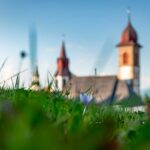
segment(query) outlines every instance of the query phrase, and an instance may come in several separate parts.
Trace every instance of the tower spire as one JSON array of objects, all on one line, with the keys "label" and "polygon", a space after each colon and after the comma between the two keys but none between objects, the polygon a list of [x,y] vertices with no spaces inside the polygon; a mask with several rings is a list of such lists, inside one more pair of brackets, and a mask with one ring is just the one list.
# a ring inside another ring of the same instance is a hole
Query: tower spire
[{"label": "tower spire", "polygon": [[65,43],[66,42],[62,41],[62,46],[60,54],[60,58],[66,58]]},{"label": "tower spire", "polygon": [[66,54],[65,45],[65,34],[62,34],[62,45],[60,53],[60,58],[66,58]]},{"label": "tower spire", "polygon": [[[65,85],[69,80],[71,77],[71,73],[69,69],[69,59],[67,57],[66,52],[65,45],[64,41],[62,41],[62,45],[61,49],[60,54],[57,60],[57,70],[55,74],[55,83],[57,84],[55,84],[58,90],[62,91],[65,86]],[[55,90],[55,87],[54,88]]]},{"label": "tower spire", "polygon": [[128,19],[128,23],[131,23],[131,11],[130,7],[128,7],[127,12]]},{"label": "tower spire", "polygon": [[65,39],[65,34],[63,32],[62,37],[62,41],[66,40]]},{"label": "tower spire", "polygon": [[39,77],[38,66],[36,66],[35,71],[33,73],[32,78],[32,82],[30,88],[31,90],[38,91],[40,90],[40,84]]},{"label": "tower spire", "polygon": [[136,31],[132,25],[131,22],[131,12],[129,8],[127,9],[128,19],[128,23],[126,27],[122,33],[119,44],[117,45],[120,46],[121,46],[129,44],[134,44],[139,47],[141,47],[141,46],[138,42],[138,36]]}]

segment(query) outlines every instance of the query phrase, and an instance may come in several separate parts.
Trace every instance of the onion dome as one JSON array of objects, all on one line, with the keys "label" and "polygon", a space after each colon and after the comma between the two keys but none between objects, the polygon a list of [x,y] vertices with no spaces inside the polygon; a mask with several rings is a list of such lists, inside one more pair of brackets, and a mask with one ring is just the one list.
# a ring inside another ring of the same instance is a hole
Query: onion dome
[{"label": "onion dome", "polygon": [[139,43],[138,42],[138,36],[136,31],[132,25],[130,19],[130,14],[128,14],[128,22],[127,26],[124,30],[121,36],[120,42],[119,42],[118,46],[133,45],[135,45],[141,47]]},{"label": "onion dome", "polygon": [[136,43],[135,44],[138,42],[138,38],[137,34],[135,30],[131,24],[131,22],[129,22],[127,26],[123,32],[121,37],[121,41],[120,44]]}]

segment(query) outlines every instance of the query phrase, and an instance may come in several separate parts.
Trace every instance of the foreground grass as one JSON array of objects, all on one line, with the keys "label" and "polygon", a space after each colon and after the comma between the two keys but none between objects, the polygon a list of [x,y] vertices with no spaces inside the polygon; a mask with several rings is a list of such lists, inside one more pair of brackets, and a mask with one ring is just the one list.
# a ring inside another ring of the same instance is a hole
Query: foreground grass
[{"label": "foreground grass", "polygon": [[35,150],[43,149],[41,150],[58,149],[72,150],[77,149],[87,150],[100,149],[112,150],[123,149],[150,149],[150,122],[148,116],[145,116],[145,114],[141,113],[126,112],[124,109],[116,110],[111,106],[107,107],[104,107],[93,104],[89,105],[85,114],[83,116],[84,105],[77,100],[69,100],[61,95],[60,93],[52,94],[43,91],[39,92],[35,92],[21,89],[19,90],[5,90],[1,89],[0,92],[0,150],[30,150],[37,149]]}]

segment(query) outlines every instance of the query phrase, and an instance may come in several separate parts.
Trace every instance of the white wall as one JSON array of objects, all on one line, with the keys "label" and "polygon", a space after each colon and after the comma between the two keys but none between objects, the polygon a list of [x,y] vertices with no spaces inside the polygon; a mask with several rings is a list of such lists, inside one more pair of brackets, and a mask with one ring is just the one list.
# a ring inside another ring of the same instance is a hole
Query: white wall
[{"label": "white wall", "polygon": [[55,78],[55,82],[57,79],[57,84],[58,84],[56,88],[56,82],[55,84],[54,82],[55,85],[53,85],[55,90],[57,90],[62,91],[63,89],[63,80],[67,81],[65,82],[67,83],[69,79],[69,77],[67,76],[58,76]]}]

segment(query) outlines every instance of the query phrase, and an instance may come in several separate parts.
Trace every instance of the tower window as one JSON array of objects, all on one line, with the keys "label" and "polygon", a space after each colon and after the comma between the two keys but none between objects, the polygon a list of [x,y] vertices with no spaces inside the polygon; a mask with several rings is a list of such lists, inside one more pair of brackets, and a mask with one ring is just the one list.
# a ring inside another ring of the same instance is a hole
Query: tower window
[{"label": "tower window", "polygon": [[128,55],[129,54],[125,53],[123,55],[123,63],[124,65],[128,64]]},{"label": "tower window", "polygon": [[135,65],[138,66],[139,64],[139,58],[137,52],[135,55]]},{"label": "tower window", "polygon": [[63,87],[66,85],[66,81],[67,80],[63,79]]}]

